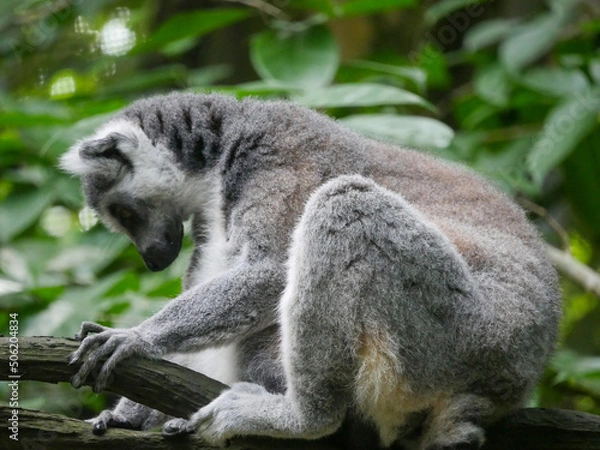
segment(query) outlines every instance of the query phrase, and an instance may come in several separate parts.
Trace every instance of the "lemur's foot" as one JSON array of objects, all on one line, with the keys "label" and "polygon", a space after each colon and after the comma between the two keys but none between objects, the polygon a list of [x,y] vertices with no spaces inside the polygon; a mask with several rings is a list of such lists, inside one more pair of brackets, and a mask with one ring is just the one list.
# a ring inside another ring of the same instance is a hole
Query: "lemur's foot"
[{"label": "lemur's foot", "polygon": [[104,410],[96,417],[85,421],[92,424],[92,432],[96,435],[102,435],[106,432],[108,428],[115,428],[138,429],[131,422],[122,415],[109,410]]},{"label": "lemur's foot", "polygon": [[209,444],[219,446],[226,446],[232,437],[244,434],[248,431],[246,427],[247,417],[242,413],[256,407],[263,395],[272,396],[264,387],[251,383],[235,383],[232,388],[224,392],[212,402],[191,416],[189,420],[181,419],[174,419],[169,421],[164,425],[162,435],[168,437],[198,432]]}]

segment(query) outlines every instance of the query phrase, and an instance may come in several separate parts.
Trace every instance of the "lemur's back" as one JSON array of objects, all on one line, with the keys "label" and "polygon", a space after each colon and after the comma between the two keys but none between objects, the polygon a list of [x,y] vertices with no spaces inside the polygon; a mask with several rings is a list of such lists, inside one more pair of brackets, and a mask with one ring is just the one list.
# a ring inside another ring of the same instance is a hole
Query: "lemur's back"
[{"label": "lemur's back", "polygon": [[[371,178],[381,185],[401,195],[447,234],[473,266],[477,266],[477,248],[473,247],[469,234],[462,231],[469,230],[475,233],[488,234],[490,239],[502,236],[505,240],[515,239],[535,247],[539,245],[538,235],[521,210],[506,196],[481,177],[457,164],[438,159],[424,153],[367,139],[352,132],[328,118],[310,111],[282,102],[265,103],[246,100],[252,107],[242,113],[239,119],[249,128],[260,130],[266,135],[267,141],[275,147],[285,161],[286,166],[301,182],[297,189],[306,191],[296,193],[301,197],[307,197],[311,191],[328,179],[344,174],[359,174]],[[262,155],[257,158],[257,163],[262,162]]]}]

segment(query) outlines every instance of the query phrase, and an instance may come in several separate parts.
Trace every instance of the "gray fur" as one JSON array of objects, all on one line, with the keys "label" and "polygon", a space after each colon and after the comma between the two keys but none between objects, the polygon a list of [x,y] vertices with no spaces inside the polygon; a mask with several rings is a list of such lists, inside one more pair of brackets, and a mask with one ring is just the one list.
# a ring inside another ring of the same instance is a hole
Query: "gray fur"
[{"label": "gray fur", "polygon": [[[518,207],[476,175],[460,167],[417,152],[369,140],[342,127],[329,118],[285,102],[240,101],[217,95],[172,94],[138,101],[124,110],[93,136],[73,147],[62,159],[63,168],[82,177],[87,199],[111,228],[128,233],[148,263],[148,248],[166,256],[155,269],[169,264],[178,243],[167,237],[192,215],[196,251],[187,274],[184,292],[151,318],[128,330],[111,330],[85,322],[79,335],[84,340],[72,360],[84,362],[73,382],[78,387],[101,359],[108,356],[95,385],[103,389],[116,362],[135,353],[155,357],[182,352],[195,352],[218,346],[229,349],[228,363],[236,362],[230,377],[241,382],[187,420],[174,418],[164,426],[165,435],[198,431],[217,445],[236,435],[317,438],[334,432],[350,413],[375,426],[384,447],[423,426],[414,448],[426,450],[483,445],[483,425],[523,403],[535,384],[555,344],[560,313],[556,276],[547,259],[537,234]],[[103,412],[94,423],[101,432],[114,424],[144,429],[159,420],[147,409],[123,399],[114,412]],[[111,216],[116,206],[129,202],[140,219],[135,226]],[[211,371],[211,364],[193,365],[195,369]]]}]

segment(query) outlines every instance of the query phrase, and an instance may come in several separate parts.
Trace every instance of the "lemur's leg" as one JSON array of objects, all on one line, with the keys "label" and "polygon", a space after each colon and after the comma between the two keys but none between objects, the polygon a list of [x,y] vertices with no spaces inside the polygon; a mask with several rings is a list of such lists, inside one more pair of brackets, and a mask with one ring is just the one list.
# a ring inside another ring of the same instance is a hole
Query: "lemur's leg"
[{"label": "lemur's leg", "polygon": [[[123,428],[141,430],[147,430],[162,424],[173,417],[166,414],[122,397],[113,409],[106,409],[97,416],[86,421],[93,425],[93,433],[99,435],[104,434],[108,428]],[[221,347],[214,349],[209,349],[198,353],[178,354],[166,355],[165,359],[176,363],[207,375],[229,385],[239,379],[236,361],[236,351],[234,347]]]},{"label": "lemur's leg", "polygon": [[420,448],[424,450],[478,450],[483,444],[485,439],[482,423],[493,414],[493,405],[489,400],[475,395],[463,394],[452,397],[435,405],[432,409],[424,425],[424,433],[420,440]]},{"label": "lemur's leg", "polygon": [[93,426],[93,433],[99,435],[104,434],[108,428],[122,428],[142,430],[146,430],[164,423],[170,416],[145,406],[132,401],[124,397],[122,397],[112,411],[108,409],[101,412],[97,417],[88,420]]},{"label": "lemur's leg", "polygon": [[[335,179],[317,190],[308,203],[295,233],[289,259],[287,286],[280,303],[280,320],[282,339],[282,357],[286,376],[287,390],[285,394],[272,394],[256,384],[238,383],[191,417],[189,421],[177,419],[167,422],[162,434],[171,435],[197,431],[211,443],[222,444],[234,436],[249,435],[295,438],[317,438],[330,434],[340,426],[348,409],[357,398],[356,390],[361,388],[363,397],[377,397],[383,402],[366,408],[372,419],[382,418],[388,410],[395,418],[383,417],[385,429],[378,423],[383,443],[388,446],[408,423],[402,406],[402,398],[395,398],[401,390],[401,369],[395,360],[401,358],[388,348],[375,348],[375,352],[386,353],[381,357],[375,355],[374,361],[384,361],[383,366],[374,363],[362,380],[374,386],[357,386],[362,365],[360,346],[366,325],[383,330],[390,325],[390,316],[396,315],[396,327],[405,327],[407,321],[420,321],[425,307],[415,313],[405,304],[416,301],[405,290],[416,284],[415,290],[421,292],[431,281],[442,290],[460,292],[469,288],[465,265],[447,241],[402,199],[365,178],[354,176]],[[463,419],[450,417],[446,425],[453,431]],[[432,433],[431,445],[442,442]],[[369,388],[377,395],[368,396]],[[382,347],[390,343],[381,340]],[[435,427],[435,416],[430,423]],[[417,344],[431,346],[429,342]],[[448,297],[453,294],[440,292]]]}]

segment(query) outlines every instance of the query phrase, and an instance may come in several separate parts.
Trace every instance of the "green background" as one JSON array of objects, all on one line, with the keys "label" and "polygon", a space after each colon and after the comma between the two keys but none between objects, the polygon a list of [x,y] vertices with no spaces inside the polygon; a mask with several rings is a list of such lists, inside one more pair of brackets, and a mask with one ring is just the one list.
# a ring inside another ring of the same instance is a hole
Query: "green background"
[{"label": "green background", "polygon": [[[129,0],[11,0],[0,3],[0,331],[8,332],[8,313],[18,313],[20,335],[72,336],[84,319],[119,327],[131,327],[160,308],[166,300],[177,295],[190,252],[189,240],[181,257],[163,273],[148,273],[135,249],[123,237],[107,232],[83,206],[79,183],[57,170],[57,159],[72,143],[88,134],[112,112],[141,96],[174,90],[218,91],[237,96],[283,97],[337,117],[340,122],[369,136],[415,147],[471,166],[524,204],[548,242],[571,252],[577,259],[597,270],[600,263],[600,7],[596,1],[554,0],[439,1],[395,0],[322,0],[234,1]],[[569,279],[562,279],[565,312],[560,345],[530,405],[566,407],[600,414],[600,300]],[[102,408],[109,399],[68,385],[21,384],[20,406],[59,412],[83,418]],[[0,398],[9,399],[7,384],[1,384]]]}]

